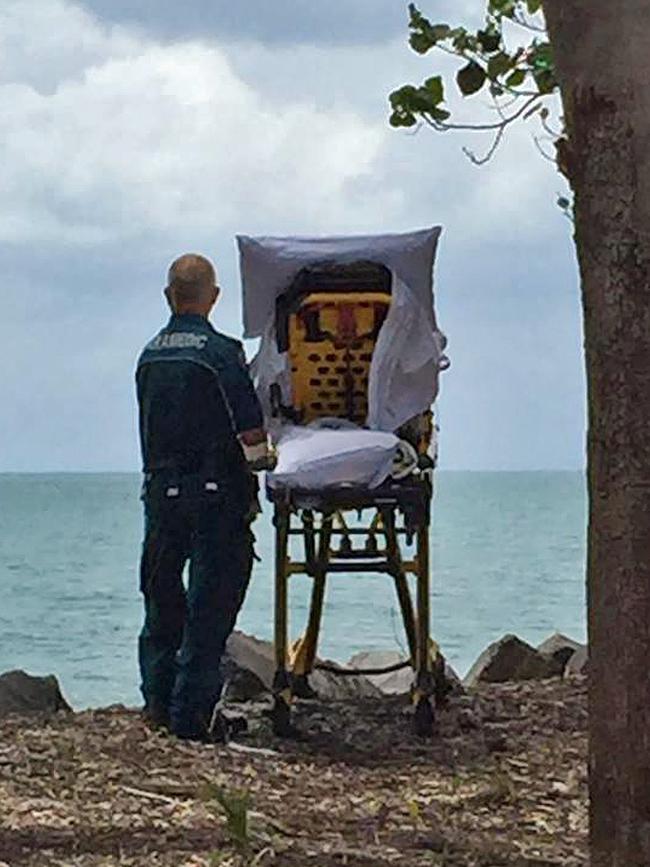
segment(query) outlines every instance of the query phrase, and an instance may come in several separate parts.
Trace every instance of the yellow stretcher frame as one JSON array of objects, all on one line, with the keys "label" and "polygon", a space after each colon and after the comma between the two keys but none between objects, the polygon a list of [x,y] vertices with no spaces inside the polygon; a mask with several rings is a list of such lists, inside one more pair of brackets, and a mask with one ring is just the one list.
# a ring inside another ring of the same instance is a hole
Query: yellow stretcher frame
[{"label": "yellow stretcher frame", "polygon": [[[267,492],[274,506],[275,551],[274,638],[276,672],[273,685],[274,697],[272,720],[276,735],[291,735],[291,705],[294,699],[312,697],[308,679],[315,666],[327,581],[330,574],[379,573],[393,578],[409,650],[409,661],[414,673],[411,695],[414,708],[413,725],[417,735],[426,736],[434,732],[435,706],[444,702],[447,686],[444,674],[444,661],[430,635],[430,519],[432,488],[428,473],[400,482],[389,482],[372,491],[338,489],[327,494],[271,489]],[[301,573],[313,580],[307,631],[292,647],[289,642],[289,586],[291,577]],[[361,511],[366,520],[360,525],[347,527],[345,512]],[[294,537],[303,542],[303,557],[291,559],[290,541]],[[414,541],[415,552],[409,560],[402,557],[401,542],[408,538]],[[415,601],[412,596],[407,578],[409,574],[416,576]]]},{"label": "yellow stretcher frame", "polygon": [[[430,635],[430,535],[433,461],[427,455],[433,429],[431,413],[423,413],[399,432],[417,448],[421,465],[416,473],[400,481],[390,480],[375,489],[340,486],[315,492],[267,486],[267,494],[274,507],[275,547],[274,635],[275,659],[273,726],[278,735],[291,735],[291,706],[293,699],[313,696],[308,677],[314,671],[328,576],[332,574],[377,573],[390,576],[394,581],[414,676],[411,693],[414,707],[414,729],[419,736],[433,733],[435,704],[443,702],[446,692],[444,661]],[[390,276],[387,269],[374,263],[360,262],[345,266],[317,267],[286,292],[287,303],[277,308],[278,348],[288,353],[292,383],[293,405],[285,408],[275,401],[276,409],[298,425],[331,414],[362,424],[367,411],[367,384],[374,345],[391,303]],[[290,578],[301,573],[313,580],[309,616],[305,634],[291,647],[289,643],[288,602]],[[291,559],[291,539],[302,541],[302,558]],[[406,560],[401,552],[403,540],[414,542],[414,555]],[[353,528],[346,523],[346,514],[354,511],[360,514],[360,522]],[[409,588],[408,575],[415,575],[415,600]]]}]

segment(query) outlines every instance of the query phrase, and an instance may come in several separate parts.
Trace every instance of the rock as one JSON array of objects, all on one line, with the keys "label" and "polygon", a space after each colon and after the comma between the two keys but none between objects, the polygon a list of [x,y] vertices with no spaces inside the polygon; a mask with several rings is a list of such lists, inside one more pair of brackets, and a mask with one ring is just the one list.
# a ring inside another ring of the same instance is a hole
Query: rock
[{"label": "rock", "polygon": [[[400,652],[389,650],[370,650],[360,652],[351,657],[347,664],[350,668],[359,669],[368,669],[383,668],[403,663],[406,659]],[[367,676],[369,681],[377,687],[383,694],[398,695],[409,693],[413,678],[412,669],[407,667],[391,673]]]},{"label": "rock", "polygon": [[[223,660],[223,670],[228,684],[225,697],[229,701],[248,701],[257,699],[271,692],[275,671],[275,662],[273,644],[256,638],[241,632],[234,632],[229,638]],[[320,698],[327,700],[338,700],[354,698],[379,697],[382,693],[368,678],[357,676],[341,676],[317,669],[310,675],[309,682]],[[331,667],[344,668],[334,663],[328,663]]]},{"label": "rock", "polygon": [[222,662],[222,669],[227,682],[225,694],[226,701],[251,701],[271,692],[275,668],[273,646],[271,642],[261,640],[249,635],[236,631],[230,636]]},{"label": "rock", "polygon": [[224,698],[226,702],[243,703],[254,701],[268,694],[268,690],[264,683],[254,671],[244,668],[234,666],[226,681],[224,693]]},{"label": "rock", "polygon": [[553,676],[555,668],[553,661],[540,653],[535,648],[510,633],[492,644],[481,654],[464,679],[464,685],[471,688],[482,682],[495,682],[518,681],[549,678]]},{"label": "rock", "polygon": [[465,694],[465,689],[462,680],[453,667],[445,661],[445,677],[450,687],[450,696],[460,696]]},{"label": "rock", "polygon": [[15,713],[20,714],[52,713],[59,711],[72,711],[62,694],[57,680],[53,675],[42,677],[33,676],[19,670],[15,670],[0,675],[0,717]]},{"label": "rock", "polygon": [[[346,675],[342,676],[316,669],[309,677],[310,684],[320,698],[326,700],[339,700],[361,698],[380,698],[383,694],[366,676]],[[327,664],[340,669],[346,668],[335,663],[327,662]]]},{"label": "rock", "polygon": [[[413,672],[410,666],[388,674],[367,675],[367,679],[372,683],[385,695],[404,695],[409,693],[413,682]],[[370,650],[357,653],[348,662],[349,667],[357,669],[368,669],[389,667],[406,661],[406,657],[397,651],[387,650]],[[461,679],[450,665],[445,660],[445,677],[450,688],[450,695],[462,695],[464,691]]]},{"label": "rock", "polygon": [[572,655],[565,666],[564,673],[564,677],[569,678],[577,676],[584,676],[588,674],[588,648],[584,646],[580,646]]},{"label": "rock", "polygon": [[584,646],[565,635],[556,632],[537,647],[537,651],[552,661],[554,670],[554,675],[561,676],[565,670],[567,663],[577,650]]}]

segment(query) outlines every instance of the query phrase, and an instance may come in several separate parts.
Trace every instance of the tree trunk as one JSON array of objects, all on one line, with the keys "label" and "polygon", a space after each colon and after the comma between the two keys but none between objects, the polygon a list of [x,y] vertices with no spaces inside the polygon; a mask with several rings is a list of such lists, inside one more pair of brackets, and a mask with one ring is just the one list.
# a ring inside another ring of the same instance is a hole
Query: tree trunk
[{"label": "tree trunk", "polygon": [[589,411],[588,457],[589,535],[587,574],[589,621],[591,867],[650,867],[650,0],[543,0],[563,96],[568,133],[565,166],[575,193],[576,239],[582,282]]}]

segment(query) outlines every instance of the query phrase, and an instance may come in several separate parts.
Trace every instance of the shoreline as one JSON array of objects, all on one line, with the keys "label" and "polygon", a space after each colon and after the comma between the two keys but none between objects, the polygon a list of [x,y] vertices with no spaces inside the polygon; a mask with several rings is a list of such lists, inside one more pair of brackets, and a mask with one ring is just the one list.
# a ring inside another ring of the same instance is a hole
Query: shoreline
[{"label": "shoreline", "polygon": [[[251,731],[235,744],[225,747],[189,744],[146,729],[137,712],[121,707],[40,717],[10,717],[0,720],[0,799],[4,807],[0,827],[0,859],[12,867],[208,867],[249,867],[253,864],[282,867],[390,867],[586,867],[587,794],[586,785],[586,684],[584,678],[556,679],[521,683],[482,684],[468,694],[454,697],[440,714],[436,736],[418,741],[410,734],[407,698],[399,696],[330,702],[297,702],[295,714],[302,740],[279,740],[271,734],[263,699],[245,705]],[[249,825],[240,837],[231,812],[242,806]]]}]

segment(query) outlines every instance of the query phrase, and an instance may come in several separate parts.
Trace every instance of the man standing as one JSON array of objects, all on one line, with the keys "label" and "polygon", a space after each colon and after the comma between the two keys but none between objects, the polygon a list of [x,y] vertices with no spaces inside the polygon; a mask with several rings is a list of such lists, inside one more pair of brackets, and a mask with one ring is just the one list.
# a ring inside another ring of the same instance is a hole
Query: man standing
[{"label": "man standing", "polygon": [[[146,717],[151,724],[167,727],[180,738],[221,740],[227,736],[225,719],[214,710],[222,689],[220,660],[245,595],[253,564],[253,538],[250,528],[255,485],[245,453],[259,458],[267,446],[262,414],[247,368],[241,343],[216,331],[207,319],[219,295],[214,268],[202,255],[184,255],[171,265],[165,294],[173,315],[166,326],[144,349],[139,359],[136,376],[144,482],[145,535],[141,563],[141,590],[144,596],[145,620],[139,641],[139,658]],[[187,591],[181,574],[189,561]]]}]

